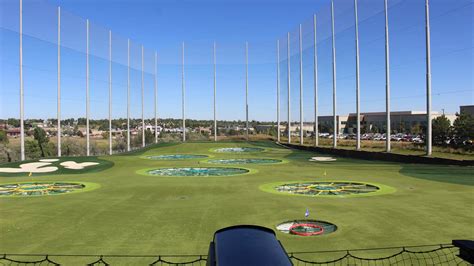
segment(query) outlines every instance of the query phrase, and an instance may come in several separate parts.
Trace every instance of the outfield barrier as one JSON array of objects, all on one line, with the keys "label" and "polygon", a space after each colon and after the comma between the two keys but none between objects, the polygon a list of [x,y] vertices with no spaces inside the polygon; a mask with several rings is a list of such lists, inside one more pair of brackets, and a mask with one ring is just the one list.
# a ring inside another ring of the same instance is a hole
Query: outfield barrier
[{"label": "outfield barrier", "polygon": [[375,160],[395,162],[408,163],[428,164],[445,165],[474,166],[474,160],[456,160],[452,159],[431,157],[412,155],[407,155],[391,153],[382,152],[366,151],[361,151],[353,150],[322,147],[307,146],[301,145],[282,143],[277,143],[283,146],[289,148],[327,154],[351,158],[369,160]]}]

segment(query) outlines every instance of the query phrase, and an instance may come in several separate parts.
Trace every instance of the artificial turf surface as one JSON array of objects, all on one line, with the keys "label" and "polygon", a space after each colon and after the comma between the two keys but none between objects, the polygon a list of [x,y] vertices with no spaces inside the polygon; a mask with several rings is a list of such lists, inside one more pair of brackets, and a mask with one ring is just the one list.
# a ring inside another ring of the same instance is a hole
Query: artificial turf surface
[{"label": "artificial turf surface", "polygon": [[[0,253],[85,254],[206,254],[214,232],[221,228],[238,224],[255,224],[275,229],[276,224],[293,219],[303,219],[307,207],[311,213],[309,218],[328,221],[339,226],[336,232],[322,236],[302,237],[277,232],[277,237],[288,251],[334,250],[449,243],[454,239],[474,239],[474,172],[472,167],[419,165],[337,158],[336,162],[308,162],[309,158],[319,154],[287,149],[270,142],[208,143],[164,144],[144,151],[115,156],[105,156],[99,158],[112,162],[114,166],[103,170],[62,175],[47,174],[39,176],[0,176],[0,184],[31,181],[51,181],[90,182],[99,184],[100,188],[88,192],[48,196],[22,197],[0,197]],[[296,181],[341,180],[382,184],[395,189],[392,193],[370,196],[341,198],[296,196],[263,192],[259,187],[265,183]],[[136,173],[142,169],[178,166],[186,167],[225,166],[252,169],[252,173],[232,176],[186,177],[149,176]],[[283,159],[286,163],[272,164],[218,165],[206,163],[209,158],[182,160],[149,160],[142,156],[174,153],[207,154],[213,159],[226,158],[260,158]],[[211,152],[215,147],[265,147],[263,152],[244,154],[220,153]]]}]

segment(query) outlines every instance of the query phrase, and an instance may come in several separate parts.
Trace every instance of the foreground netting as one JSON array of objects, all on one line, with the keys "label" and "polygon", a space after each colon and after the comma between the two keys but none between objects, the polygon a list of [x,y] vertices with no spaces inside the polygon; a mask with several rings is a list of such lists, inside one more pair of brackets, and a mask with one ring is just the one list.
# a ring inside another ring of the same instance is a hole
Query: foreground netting
[{"label": "foreground netting", "polygon": [[273,159],[247,159],[243,158],[241,159],[216,159],[208,160],[209,163],[220,164],[270,164],[283,162],[281,160]]},{"label": "foreground netting", "polygon": [[203,255],[167,255],[163,256],[155,255],[77,255],[57,255],[19,254],[7,254],[0,258],[0,265],[58,265],[197,265],[206,265],[207,257]]},{"label": "foreground netting", "polygon": [[194,159],[206,158],[209,156],[205,155],[187,154],[169,154],[167,155],[160,155],[146,156],[147,159],[158,160],[175,160]]},{"label": "foreground netting", "polygon": [[[470,264],[457,257],[460,249],[450,244],[444,244],[440,245],[399,247],[367,249],[351,250],[326,251],[306,252],[289,252],[288,255],[295,265],[466,265]],[[5,254],[0,259],[0,265],[10,265],[14,266],[19,265],[206,265],[207,260],[207,256],[203,255],[169,255],[165,256],[151,255],[69,255],[63,254],[59,255],[25,254]]]},{"label": "foreground netting", "polygon": [[276,226],[277,230],[283,233],[301,236],[310,236],[323,235],[331,233],[337,231],[337,226],[329,222],[309,219],[302,220],[295,220],[283,222]]},{"label": "foreground netting", "polygon": [[276,191],[285,193],[305,195],[313,196],[326,195],[341,195],[362,194],[374,192],[378,191],[379,187],[369,184],[364,183],[346,182],[306,182],[304,183],[291,183],[285,184],[275,187]]},{"label": "foreground netting", "polygon": [[231,147],[229,148],[221,148],[213,150],[216,152],[227,153],[244,153],[259,152],[264,150],[263,148],[249,147]]},{"label": "foreground netting", "polygon": [[0,196],[33,196],[52,195],[59,194],[68,193],[84,189],[86,185],[79,183],[74,183],[52,182],[31,182],[27,183],[0,184]]},{"label": "foreground netting", "polygon": [[235,168],[213,167],[188,167],[184,168],[161,168],[147,171],[148,175],[169,176],[225,176],[243,174],[249,172],[249,170],[241,168]]},{"label": "foreground netting", "polygon": [[294,265],[396,265],[461,265],[471,265],[458,257],[460,249],[450,244],[446,245],[428,246],[396,247],[392,248],[368,249],[337,251],[305,252],[293,252],[288,254]]}]

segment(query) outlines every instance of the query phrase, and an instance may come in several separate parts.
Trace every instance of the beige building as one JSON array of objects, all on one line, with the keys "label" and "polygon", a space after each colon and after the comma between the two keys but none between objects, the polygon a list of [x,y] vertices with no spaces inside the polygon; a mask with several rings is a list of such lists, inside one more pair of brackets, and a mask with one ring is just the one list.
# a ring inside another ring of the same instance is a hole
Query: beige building
[{"label": "beige building", "polygon": [[[393,132],[401,133],[411,131],[409,130],[416,126],[422,128],[426,127],[426,112],[422,111],[395,111],[391,113],[391,128]],[[377,131],[384,132],[386,125],[386,112],[367,112],[365,113],[361,113],[361,127],[363,132]],[[340,115],[336,116],[338,134],[346,133],[347,134],[351,134],[356,132],[356,113],[351,113],[348,115]],[[333,128],[333,116],[318,116],[320,133],[332,132]],[[303,123],[303,129],[306,134],[311,134],[314,130],[314,123],[308,122]],[[299,134],[299,123],[297,122],[291,124],[291,131],[295,134]],[[452,124],[456,118],[456,116],[451,114],[444,114]],[[442,115],[437,112],[432,112],[432,118],[434,119]],[[286,130],[283,127],[282,130]]]}]

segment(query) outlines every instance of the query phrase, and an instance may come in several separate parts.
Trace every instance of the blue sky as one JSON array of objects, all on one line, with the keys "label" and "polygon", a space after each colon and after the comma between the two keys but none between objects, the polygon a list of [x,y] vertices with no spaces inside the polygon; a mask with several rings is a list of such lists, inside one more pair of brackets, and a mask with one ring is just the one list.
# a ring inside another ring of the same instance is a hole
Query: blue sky
[{"label": "blue sky", "polygon": [[[126,62],[126,38],[131,38],[131,117],[141,118],[141,44],[145,46],[144,79],[145,101],[145,117],[153,118],[153,53],[158,52],[158,112],[161,117],[181,117],[181,42],[185,41],[186,81],[186,106],[188,118],[212,119],[212,97],[213,83],[212,44],[217,43],[218,119],[245,119],[245,42],[249,41],[249,101],[250,119],[276,120],[276,40],[280,39],[281,116],[284,121],[287,116],[287,86],[286,33],[290,31],[291,103],[292,120],[299,120],[299,75],[298,24],[303,24],[303,69],[304,121],[313,120],[313,39],[312,16],[315,12],[318,17],[319,110],[321,115],[332,115],[332,82],[329,1],[310,0],[276,1],[267,0],[189,1],[100,1],[58,0],[52,1],[24,0],[24,38],[25,118],[55,117],[57,85],[56,66],[56,5],[62,6],[62,117],[85,117],[85,18],[90,18],[90,98],[92,118],[105,118],[108,114],[108,28],[113,32],[113,117],[125,117],[127,73]],[[453,113],[459,110],[459,105],[468,105],[474,102],[473,76],[473,0],[431,0],[433,107],[434,111]],[[425,75],[424,0],[391,0],[389,13],[391,66],[392,110],[425,110]],[[361,80],[361,108],[363,112],[384,110],[385,101],[383,0],[359,0]],[[345,114],[355,111],[355,64],[353,14],[353,1],[335,0],[338,113]],[[0,117],[18,117],[18,67],[17,0],[2,0],[1,5],[1,97]]]}]

